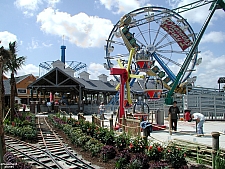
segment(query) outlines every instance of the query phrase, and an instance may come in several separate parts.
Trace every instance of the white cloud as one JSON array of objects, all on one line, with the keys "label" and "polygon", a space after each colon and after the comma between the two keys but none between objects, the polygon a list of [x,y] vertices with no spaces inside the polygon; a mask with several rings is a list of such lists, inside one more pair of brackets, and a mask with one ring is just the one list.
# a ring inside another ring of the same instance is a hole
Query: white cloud
[{"label": "white cloud", "polygon": [[54,44],[48,44],[44,42],[41,44],[45,47],[50,47]]},{"label": "white cloud", "polygon": [[[39,74],[39,67],[32,64],[27,64],[23,66],[22,67],[21,69],[17,71],[17,75],[15,76],[22,76],[28,74],[33,74],[34,76],[38,76]],[[10,72],[6,73],[6,76],[9,77],[10,77]]]},{"label": "white cloud", "polygon": [[118,14],[123,13],[127,13],[132,11],[133,10],[144,6],[147,5],[148,0],[131,0],[127,1],[121,0],[100,0],[100,3],[105,6],[106,9],[111,10]]},{"label": "white cloud", "polygon": [[77,46],[85,48],[90,47],[98,47],[103,46],[113,26],[113,25],[110,20],[105,19],[97,17],[98,16],[88,16],[88,15],[84,13],[80,13],[76,15],[71,16],[71,15],[65,12],[60,12],[51,8],[48,8],[38,14],[37,18],[37,22],[41,24],[41,30],[46,33],[59,36],[60,38],[63,34],[67,38],[68,38],[70,42],[76,44]]},{"label": "white cloud", "polygon": [[35,39],[36,38],[32,38],[31,43],[28,43],[28,47],[25,49],[30,50],[40,48],[47,47],[51,47],[53,44],[48,43],[44,42],[41,43],[40,41]]},{"label": "white cloud", "polygon": [[14,3],[15,6],[23,11],[23,14],[30,17],[35,15],[33,13],[33,12],[38,10],[40,5],[45,4],[43,3],[47,3],[49,7],[55,7],[56,4],[60,2],[60,0],[16,0]]},{"label": "white cloud", "polygon": [[15,4],[17,8],[26,9],[24,10],[29,10],[33,11],[38,9],[38,5],[41,4],[42,4],[42,0],[17,0],[13,3]]},{"label": "white cloud", "polygon": [[1,40],[0,46],[2,46],[7,49],[9,45],[9,42],[12,42],[17,41],[17,36],[7,31],[2,31],[4,32],[0,32],[0,42]]},{"label": "white cloud", "polygon": [[172,8],[176,8],[178,5],[180,1],[181,0],[168,0],[169,7],[170,5]]},{"label": "white cloud", "polygon": [[113,78],[110,74],[109,76],[110,72],[110,71],[105,69],[103,65],[104,64],[94,63],[90,63],[89,67],[88,65],[87,71],[90,75],[90,79],[99,79],[98,76],[102,74],[104,74],[108,76],[108,80]]},{"label": "white cloud", "polygon": [[202,41],[200,42],[204,43],[208,42],[213,43],[211,42],[217,43],[221,43],[225,41],[225,32],[217,32],[213,31],[207,34],[203,35]]},{"label": "white cloud", "polygon": [[54,6],[62,0],[45,0],[48,2],[49,6],[54,7],[56,7]]},{"label": "white cloud", "polygon": [[[198,23],[202,25],[205,21],[209,13],[209,8],[211,4],[210,2],[209,4],[205,5],[202,6],[185,12],[180,14],[190,23]],[[175,0],[169,0],[170,4],[173,8],[178,7],[189,4],[193,2],[196,2],[196,0],[179,0],[181,1]],[[212,18],[212,21],[217,19],[218,17],[222,17],[225,15],[220,14],[223,12],[223,14],[225,13],[222,10],[217,10],[214,14]],[[212,22],[209,23],[212,24]]]},{"label": "white cloud", "polygon": [[197,80],[195,84],[201,86],[201,87],[218,88],[218,84],[217,82],[219,78],[224,76],[225,54],[219,57],[214,56],[214,55],[211,51],[207,51],[202,53],[201,54],[200,52],[199,57],[202,57],[202,63],[198,66],[195,67],[197,71],[193,72],[193,76],[197,75]]},{"label": "white cloud", "polygon": [[28,49],[27,47],[28,50],[33,49],[39,48],[40,47],[39,44],[38,40],[35,40],[33,37],[31,43],[28,43]]}]

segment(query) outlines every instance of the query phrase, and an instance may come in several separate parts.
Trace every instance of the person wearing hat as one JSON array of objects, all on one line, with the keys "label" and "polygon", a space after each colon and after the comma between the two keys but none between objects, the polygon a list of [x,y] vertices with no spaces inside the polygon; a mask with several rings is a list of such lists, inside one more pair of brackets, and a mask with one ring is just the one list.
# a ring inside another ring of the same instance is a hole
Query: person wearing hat
[{"label": "person wearing hat", "polygon": [[196,120],[197,124],[197,137],[203,136],[204,135],[203,130],[203,125],[205,121],[205,116],[203,114],[199,113],[193,113],[191,116],[192,119]]},{"label": "person wearing hat", "polygon": [[177,131],[177,119],[180,118],[180,111],[178,107],[177,106],[177,101],[174,101],[173,104],[169,109],[169,110],[168,114],[171,115],[170,123],[171,123],[172,130]]},{"label": "person wearing hat", "polygon": [[101,119],[103,120],[106,119],[104,116],[105,107],[103,102],[102,101],[99,107],[100,120]]}]

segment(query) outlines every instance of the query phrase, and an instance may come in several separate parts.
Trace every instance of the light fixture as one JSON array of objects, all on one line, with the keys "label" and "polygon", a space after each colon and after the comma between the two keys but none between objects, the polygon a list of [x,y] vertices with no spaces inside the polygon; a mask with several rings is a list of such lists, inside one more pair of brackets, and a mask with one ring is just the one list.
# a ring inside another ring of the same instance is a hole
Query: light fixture
[{"label": "light fixture", "polygon": [[120,32],[115,31],[115,32],[112,33],[118,38],[122,37],[121,36]]},{"label": "light fixture", "polygon": [[[114,48],[114,46],[108,46],[108,53],[109,53],[113,52]],[[107,46],[105,44],[104,46],[104,50],[106,50]]]},{"label": "light fixture", "polygon": [[202,62],[202,58],[198,58],[196,64],[196,65],[200,65]]},{"label": "light fixture", "polygon": [[145,15],[145,18],[147,22],[150,22],[154,20],[154,13],[150,13],[152,14]]}]

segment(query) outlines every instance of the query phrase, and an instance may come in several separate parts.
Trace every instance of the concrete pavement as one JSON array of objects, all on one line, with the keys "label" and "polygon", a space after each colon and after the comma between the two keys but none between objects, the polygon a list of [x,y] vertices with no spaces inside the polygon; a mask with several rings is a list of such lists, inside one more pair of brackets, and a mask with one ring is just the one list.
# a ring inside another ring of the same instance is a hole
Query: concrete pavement
[{"label": "concrete pavement", "polygon": [[[211,132],[220,132],[221,134],[219,138],[219,147],[225,149],[225,121],[206,121],[203,126],[204,130],[204,136],[202,137],[196,137],[196,122],[194,121],[190,122],[182,121],[178,121],[178,125],[177,132],[172,132],[172,135],[170,135],[168,129],[165,130],[154,131],[151,133],[151,137],[157,140],[163,142],[167,142],[165,141],[176,139],[188,141],[202,144],[210,146],[212,146],[212,139]],[[105,123],[105,127],[109,127],[109,121],[110,120],[105,120],[104,125]],[[85,115],[86,119],[91,122],[91,115]],[[107,114],[104,116],[108,119],[111,117],[111,114]],[[168,121],[165,120],[164,123],[167,127],[168,128]],[[115,115],[113,119],[113,124],[115,124]],[[75,118],[77,118],[76,115]]]},{"label": "concrete pavement", "polygon": [[[176,139],[202,144],[210,146],[212,146],[212,138],[211,133],[214,132],[220,132],[219,143],[220,148],[225,149],[225,121],[206,121],[203,126],[204,130],[204,136],[202,137],[196,137],[196,122],[194,121],[190,122],[182,121],[178,121],[178,123],[177,132],[172,132],[172,135],[170,135],[168,130],[169,125],[167,120],[164,120],[164,125],[166,125],[167,129],[165,130],[154,131],[151,133],[151,137],[148,138],[157,140],[161,142],[165,142]],[[92,120],[92,115],[85,115],[86,120],[91,122]],[[104,126],[109,128],[109,120],[105,120],[104,121]],[[108,119],[111,117],[111,114],[107,114],[104,116]],[[115,124],[116,117],[114,115],[113,118],[113,124]],[[73,118],[77,119],[77,115],[74,115]],[[48,113],[44,114],[47,115]]]}]

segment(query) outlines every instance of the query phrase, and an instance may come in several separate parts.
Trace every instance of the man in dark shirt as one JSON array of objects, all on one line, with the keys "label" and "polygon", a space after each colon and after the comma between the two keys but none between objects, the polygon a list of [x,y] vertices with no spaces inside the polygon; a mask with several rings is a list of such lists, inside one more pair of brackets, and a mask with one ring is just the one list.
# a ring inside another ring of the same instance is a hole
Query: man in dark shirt
[{"label": "man in dark shirt", "polygon": [[174,105],[169,108],[169,113],[167,114],[171,115],[170,124],[171,122],[172,130],[177,131],[177,119],[180,118],[180,111],[178,107],[177,106],[177,101],[174,101],[173,104]]}]

